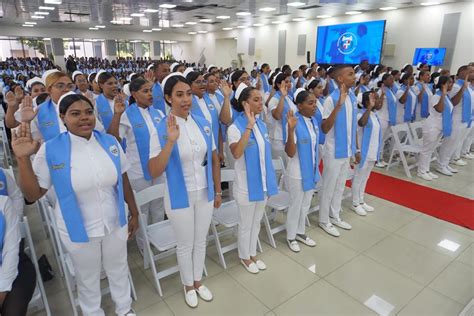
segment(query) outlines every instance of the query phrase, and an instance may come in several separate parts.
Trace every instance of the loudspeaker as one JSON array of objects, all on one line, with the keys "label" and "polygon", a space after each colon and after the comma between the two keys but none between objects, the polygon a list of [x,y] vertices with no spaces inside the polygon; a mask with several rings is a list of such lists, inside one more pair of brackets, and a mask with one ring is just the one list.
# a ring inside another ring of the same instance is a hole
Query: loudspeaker
[{"label": "loudspeaker", "polygon": [[307,51],[306,56],[307,65],[308,63],[309,65],[311,61],[310,60],[310,51]]}]

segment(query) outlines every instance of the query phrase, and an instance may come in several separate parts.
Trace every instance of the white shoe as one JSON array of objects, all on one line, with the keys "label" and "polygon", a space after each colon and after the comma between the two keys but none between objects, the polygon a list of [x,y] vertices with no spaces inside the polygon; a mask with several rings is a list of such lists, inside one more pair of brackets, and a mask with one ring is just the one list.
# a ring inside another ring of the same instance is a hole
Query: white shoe
[{"label": "white shoe", "polygon": [[453,176],[453,173],[450,171],[449,171],[447,167],[436,167],[436,169],[435,170],[440,173],[447,176]]},{"label": "white shoe", "polygon": [[375,165],[375,167],[381,168],[385,168],[386,167],[386,163],[382,161],[378,161]]},{"label": "white shoe", "polygon": [[346,222],[344,221],[340,218],[331,218],[330,216],[330,221],[332,224],[344,229],[348,230],[352,229],[352,226]]},{"label": "white shoe", "polygon": [[470,159],[470,160],[474,159],[474,155],[468,152],[469,153],[462,154],[461,157],[463,158]]},{"label": "white shoe", "polygon": [[287,243],[290,249],[294,252],[300,252],[300,248],[297,241],[295,240],[292,241],[288,240],[287,239]]},{"label": "white shoe", "polygon": [[417,176],[427,181],[431,181],[434,179],[426,172],[424,173],[417,173]]},{"label": "white shoe", "polygon": [[259,270],[256,264],[252,262],[248,267],[242,259],[240,261],[243,266],[244,266],[247,271],[253,274],[257,274],[259,271]]},{"label": "white shoe", "polygon": [[297,234],[296,236],[296,240],[310,247],[312,247],[316,246],[316,242],[312,239],[307,236],[308,235],[301,234]]},{"label": "white shoe", "polygon": [[202,285],[200,287],[196,289],[197,294],[205,301],[210,302],[208,301],[212,301],[213,297],[212,293],[211,292],[206,286]]},{"label": "white shoe", "polygon": [[191,291],[186,291],[186,287],[184,287],[184,292],[185,300],[186,304],[192,308],[194,308],[198,306],[198,300],[197,293],[195,289],[189,290]]},{"label": "white shoe", "polygon": [[439,176],[435,174],[430,171],[427,172],[427,173],[430,177],[434,179],[438,179],[439,177]]},{"label": "white shoe", "polygon": [[374,207],[371,206],[366,203],[364,203],[360,205],[366,210],[364,211],[370,212],[374,212],[375,208],[374,210]]},{"label": "white shoe", "polygon": [[459,170],[452,167],[448,165],[447,168],[448,170],[454,174],[454,173],[458,173],[459,171]]},{"label": "white shoe", "polygon": [[131,311],[129,311],[125,314],[123,315],[126,316],[136,316],[136,312],[132,309],[129,310]]},{"label": "white shoe", "polygon": [[454,164],[458,166],[464,166],[468,164],[463,160],[461,159],[456,159],[458,160],[453,160],[449,162],[452,164]]},{"label": "white shoe", "polygon": [[360,205],[354,206],[353,204],[351,207],[351,211],[352,210],[357,214],[361,216],[363,216],[367,215],[367,213],[365,209]]},{"label": "white shoe", "polygon": [[261,260],[257,260],[255,263],[255,264],[259,270],[266,270],[267,267],[266,267],[265,263]]},{"label": "white shoe", "polygon": [[319,223],[319,226],[327,233],[335,237],[339,237],[340,235],[339,231],[330,223]]}]

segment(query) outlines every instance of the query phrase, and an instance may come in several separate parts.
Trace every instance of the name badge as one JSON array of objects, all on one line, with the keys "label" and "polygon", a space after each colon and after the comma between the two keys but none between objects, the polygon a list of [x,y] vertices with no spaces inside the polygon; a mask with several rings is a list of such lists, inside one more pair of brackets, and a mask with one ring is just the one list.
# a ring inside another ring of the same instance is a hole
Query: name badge
[{"label": "name badge", "polygon": [[205,133],[209,136],[210,136],[211,130],[208,126],[205,126],[204,129]]},{"label": "name badge", "polygon": [[46,127],[50,127],[55,125],[55,122],[53,121],[46,121],[48,122],[43,122],[42,121],[41,126]]},{"label": "name badge", "polygon": [[300,140],[302,144],[308,144],[309,143],[309,139],[305,138],[306,139],[302,139]]},{"label": "name badge", "polygon": [[248,143],[247,147],[248,146],[252,146],[256,145],[256,142],[253,140],[249,140]]},{"label": "name badge", "polygon": [[117,146],[115,145],[113,145],[109,147],[109,151],[112,155],[117,156],[119,155],[119,151]]},{"label": "name badge", "polygon": [[144,126],[144,124],[143,123],[140,123],[136,124],[132,127],[137,128],[143,128]]},{"label": "name badge", "polygon": [[62,164],[54,164],[51,166],[53,170],[57,170],[62,169],[65,167],[65,163],[60,163]]}]

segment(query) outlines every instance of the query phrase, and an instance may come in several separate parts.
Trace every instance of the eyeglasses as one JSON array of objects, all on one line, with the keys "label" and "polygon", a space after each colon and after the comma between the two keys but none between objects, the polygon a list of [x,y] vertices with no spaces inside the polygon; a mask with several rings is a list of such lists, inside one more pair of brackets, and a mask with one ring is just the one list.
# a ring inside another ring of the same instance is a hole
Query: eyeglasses
[{"label": "eyeglasses", "polygon": [[240,82],[244,82],[249,81],[249,77],[242,77],[237,80]]},{"label": "eyeglasses", "polygon": [[205,85],[209,82],[206,80],[197,80],[192,83],[194,83],[198,85]]},{"label": "eyeglasses", "polygon": [[75,85],[71,83],[67,84],[63,83],[59,83],[54,85],[52,85],[56,88],[60,90],[65,90],[65,89],[69,90],[73,90],[75,87]]}]

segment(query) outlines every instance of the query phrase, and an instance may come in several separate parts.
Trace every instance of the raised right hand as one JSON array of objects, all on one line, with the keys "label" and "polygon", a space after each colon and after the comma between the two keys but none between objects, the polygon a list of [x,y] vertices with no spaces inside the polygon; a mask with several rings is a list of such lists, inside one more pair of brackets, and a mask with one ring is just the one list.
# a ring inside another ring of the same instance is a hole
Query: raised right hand
[{"label": "raised right hand", "polygon": [[342,84],[340,88],[340,96],[337,105],[342,106],[342,104],[344,104],[346,98],[348,93],[348,90],[345,84]]},{"label": "raised right hand", "polygon": [[40,145],[40,141],[33,140],[31,132],[30,123],[28,122],[22,122],[20,126],[16,130],[12,130],[12,148],[14,153],[16,157],[21,158],[27,158],[36,153]]},{"label": "raised right hand", "polygon": [[18,104],[16,98],[15,99],[15,94],[11,91],[9,91],[6,95],[6,100],[8,107],[11,107],[18,108]]},{"label": "raised right hand", "polygon": [[297,124],[297,117],[294,115],[293,110],[289,110],[287,113],[287,118],[288,128],[293,131]]},{"label": "raised right hand", "polygon": [[446,83],[442,85],[441,89],[442,93],[444,96],[447,95],[448,84]]},{"label": "raised right hand", "polygon": [[147,71],[144,75],[144,79],[145,79],[150,82],[153,83],[154,83],[155,79],[154,74],[152,70]]},{"label": "raised right hand", "polygon": [[16,86],[14,91],[16,100],[18,104],[19,104],[24,97],[25,95],[23,89],[22,90],[21,86]]},{"label": "raised right hand", "polygon": [[252,129],[256,122],[255,114],[254,113],[250,111],[250,107],[249,104],[245,103],[244,106],[244,111],[248,121],[247,125],[247,129],[248,128]]},{"label": "raised right hand", "polygon": [[36,117],[38,108],[34,109],[33,108],[33,99],[29,96],[25,96],[21,104],[20,108],[21,118],[22,122],[26,122],[28,123],[30,122]]},{"label": "raised right hand", "polygon": [[174,115],[170,114],[167,120],[167,128],[168,140],[174,143],[175,142],[176,142],[179,137],[180,132],[179,131],[179,126],[176,121],[176,119]]},{"label": "raised right hand", "polygon": [[282,82],[282,83],[280,87],[280,91],[282,96],[284,97],[288,96],[288,91],[286,85],[286,83]]}]

